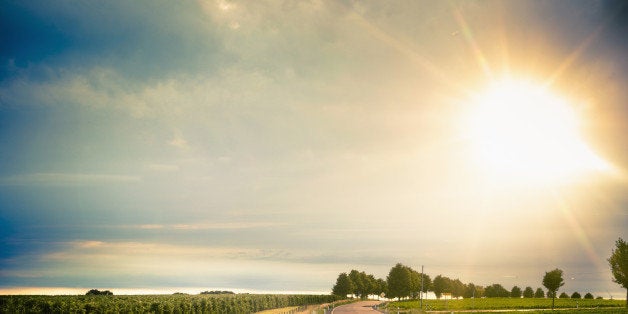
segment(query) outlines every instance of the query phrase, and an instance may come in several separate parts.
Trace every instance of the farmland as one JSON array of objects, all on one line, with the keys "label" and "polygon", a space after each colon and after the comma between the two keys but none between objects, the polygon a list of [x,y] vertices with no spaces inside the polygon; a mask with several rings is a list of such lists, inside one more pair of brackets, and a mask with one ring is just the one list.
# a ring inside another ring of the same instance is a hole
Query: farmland
[{"label": "farmland", "polygon": [[[466,299],[440,300],[423,300],[425,310],[446,311],[469,310],[510,310],[515,309],[519,310],[542,309],[551,309],[552,300],[548,298],[470,298]],[[555,299],[555,308],[560,308],[565,309],[570,308],[577,309],[615,309],[622,313],[625,311],[625,300],[580,299]],[[420,309],[420,302],[417,300],[407,301],[391,302],[386,306],[389,310],[398,308],[403,310]]]},{"label": "farmland", "polygon": [[333,302],[339,298],[329,295],[267,295],[239,294],[237,295],[149,295],[91,296],[0,296],[0,313],[251,313],[276,308]]}]

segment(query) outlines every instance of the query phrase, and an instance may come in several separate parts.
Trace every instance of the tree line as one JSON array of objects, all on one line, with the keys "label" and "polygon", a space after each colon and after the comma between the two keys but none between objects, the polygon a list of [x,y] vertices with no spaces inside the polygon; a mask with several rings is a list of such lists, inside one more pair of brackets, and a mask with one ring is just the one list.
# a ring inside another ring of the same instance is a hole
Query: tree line
[{"label": "tree line", "polygon": [[[515,285],[509,291],[500,284],[493,284],[486,287],[472,283],[464,283],[459,279],[453,279],[439,274],[432,280],[429,275],[420,273],[408,266],[398,263],[390,270],[386,280],[378,278],[371,274],[367,274],[363,271],[352,270],[348,273],[340,273],[332,290],[333,294],[343,297],[350,295],[366,299],[369,295],[383,295],[391,299],[418,298],[421,290],[424,294],[431,290],[439,300],[445,293],[453,298],[478,298],[482,297],[493,298],[497,297],[530,298],[546,298],[546,293],[540,286],[535,290],[529,286],[522,289]],[[551,271],[546,284],[552,283],[557,279],[552,277],[555,273]],[[547,297],[552,297],[555,291],[551,285],[548,291]],[[574,292],[571,298],[582,298],[578,292]],[[593,299],[592,293],[587,293],[584,298]],[[564,291],[562,297],[569,297]],[[559,275],[562,279],[562,270]]]},{"label": "tree line", "polygon": [[[547,294],[540,286],[535,290],[529,286],[522,289],[515,285],[509,290],[497,283],[485,287],[471,283],[466,284],[458,279],[453,279],[439,274],[432,280],[429,275],[420,273],[408,266],[398,263],[389,270],[387,279],[376,278],[371,274],[367,274],[363,271],[352,270],[348,273],[340,273],[332,290],[333,294],[344,298],[348,295],[354,295],[361,298],[366,298],[370,295],[384,296],[390,299],[418,298],[421,292],[426,293],[431,290],[439,300],[445,293],[453,298],[505,297],[520,298],[552,298],[552,308],[559,289],[564,283],[562,270],[556,269],[545,273],[542,280],[543,285],[547,290]],[[619,238],[608,260],[615,282],[627,289],[627,301],[626,305],[628,308],[628,245],[623,239]],[[579,292],[573,292],[571,298],[578,299],[582,297]],[[592,293],[585,293],[584,299],[593,299]],[[568,293],[562,292],[559,298],[565,298],[569,297]]]}]

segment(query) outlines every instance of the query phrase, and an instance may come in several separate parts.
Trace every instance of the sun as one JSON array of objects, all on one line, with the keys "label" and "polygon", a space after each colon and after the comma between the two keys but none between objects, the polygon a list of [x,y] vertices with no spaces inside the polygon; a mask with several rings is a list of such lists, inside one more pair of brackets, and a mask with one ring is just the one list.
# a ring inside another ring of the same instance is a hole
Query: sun
[{"label": "sun", "polygon": [[482,173],[501,179],[512,181],[538,184],[555,182],[591,172],[609,170],[609,164],[595,154],[583,140],[579,130],[580,121],[573,104],[550,90],[544,85],[521,80],[506,79],[492,82],[483,92],[476,95],[472,101],[472,109],[466,131],[472,142],[473,157],[481,168]]}]

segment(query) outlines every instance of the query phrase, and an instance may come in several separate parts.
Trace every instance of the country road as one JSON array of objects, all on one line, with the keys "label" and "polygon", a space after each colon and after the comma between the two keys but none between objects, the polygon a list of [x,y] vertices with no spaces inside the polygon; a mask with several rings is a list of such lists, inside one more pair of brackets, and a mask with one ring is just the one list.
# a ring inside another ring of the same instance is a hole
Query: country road
[{"label": "country road", "polygon": [[376,305],[382,302],[378,301],[361,301],[359,302],[353,303],[337,307],[331,312],[334,314],[357,313],[381,313],[371,308]]}]

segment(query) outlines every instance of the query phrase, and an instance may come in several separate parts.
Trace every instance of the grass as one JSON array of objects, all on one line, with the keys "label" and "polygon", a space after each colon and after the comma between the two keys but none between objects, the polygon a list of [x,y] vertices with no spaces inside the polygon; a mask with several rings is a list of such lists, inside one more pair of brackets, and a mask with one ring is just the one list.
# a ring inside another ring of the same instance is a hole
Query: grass
[{"label": "grass", "polygon": [[[481,298],[477,299],[441,300],[423,300],[425,310],[432,311],[495,310],[535,310],[551,309],[552,300],[544,298]],[[578,308],[577,313],[597,313],[601,312],[606,313],[628,313],[625,308],[625,300],[604,300],[582,299],[555,299],[555,309],[573,309]],[[420,309],[420,302],[417,300],[409,300],[408,301],[390,302],[387,306],[388,310],[398,309],[405,310]],[[567,311],[560,311],[561,314],[570,313]],[[533,311],[525,313],[536,313]],[[542,310],[537,313],[543,313]]]}]

